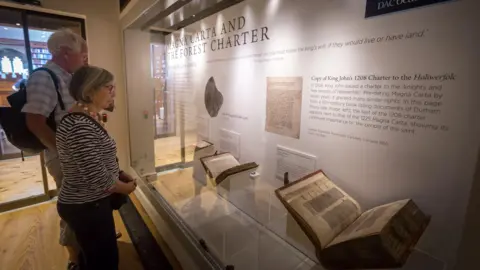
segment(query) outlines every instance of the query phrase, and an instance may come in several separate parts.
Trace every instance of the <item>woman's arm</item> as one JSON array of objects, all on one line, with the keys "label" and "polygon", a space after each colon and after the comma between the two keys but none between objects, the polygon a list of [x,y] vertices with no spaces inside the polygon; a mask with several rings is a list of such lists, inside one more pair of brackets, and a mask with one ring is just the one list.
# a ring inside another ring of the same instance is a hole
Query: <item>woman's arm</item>
[{"label": "woman's arm", "polygon": [[[92,124],[88,123],[77,123],[72,130],[72,135],[69,139],[69,149],[71,154],[70,158],[74,160],[77,165],[81,167],[83,173],[81,177],[84,179],[88,179],[89,182],[105,183],[105,191],[109,191],[117,185],[118,179],[114,179],[115,174],[108,172],[105,162],[102,158],[101,150],[103,147],[99,137],[98,132]],[[126,192],[129,190],[127,186],[122,186],[118,191]]]}]

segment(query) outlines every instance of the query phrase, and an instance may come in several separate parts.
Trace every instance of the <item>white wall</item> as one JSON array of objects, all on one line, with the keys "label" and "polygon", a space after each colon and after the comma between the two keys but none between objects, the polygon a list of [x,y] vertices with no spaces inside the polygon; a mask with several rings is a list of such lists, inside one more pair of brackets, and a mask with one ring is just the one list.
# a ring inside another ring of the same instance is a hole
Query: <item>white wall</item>
[{"label": "white wall", "polygon": [[45,8],[86,15],[87,40],[89,47],[89,58],[90,64],[99,66],[108,70],[114,74],[116,79],[116,110],[111,116],[108,123],[107,128],[114,138],[117,144],[118,150],[118,155],[122,168],[129,168],[129,142],[127,116],[126,99],[125,82],[123,62],[122,42],[119,19],[119,1],[115,0],[77,0],[73,1],[57,0],[42,0],[43,6]]}]

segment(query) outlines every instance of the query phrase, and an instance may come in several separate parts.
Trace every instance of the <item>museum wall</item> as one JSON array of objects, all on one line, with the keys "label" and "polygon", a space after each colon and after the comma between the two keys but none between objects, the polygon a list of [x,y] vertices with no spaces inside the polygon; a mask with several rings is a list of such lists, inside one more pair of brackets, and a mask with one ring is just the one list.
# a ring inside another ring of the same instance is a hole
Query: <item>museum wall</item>
[{"label": "museum wall", "polygon": [[[427,213],[432,215],[432,222],[419,244],[419,249],[444,262],[450,270],[455,264],[476,164],[479,142],[479,95],[476,89],[479,67],[479,33],[472,26],[479,22],[474,11],[479,9],[479,2],[473,0],[453,1],[379,15],[379,6],[366,9],[365,1],[288,1],[261,1],[247,0],[167,37],[169,78],[166,86],[177,93],[177,102],[194,109],[185,113],[185,119],[194,119],[198,135],[212,141],[223,150],[231,151],[243,162],[254,161],[260,164],[261,181],[268,181],[281,187],[283,182],[276,177],[286,170],[295,178],[309,171],[321,169],[340,186],[361,203],[363,209],[400,199],[411,198]],[[185,32],[194,34],[184,39]]]},{"label": "museum wall", "polygon": [[108,70],[114,74],[116,82],[116,109],[110,116],[107,127],[117,143],[119,162],[123,168],[129,168],[129,144],[127,116],[125,82],[122,51],[122,42],[119,19],[119,1],[113,0],[103,0],[101,1],[89,0],[66,1],[62,0],[43,0],[42,3],[45,8],[86,15],[86,31],[89,48],[89,60],[90,64],[99,66]]}]

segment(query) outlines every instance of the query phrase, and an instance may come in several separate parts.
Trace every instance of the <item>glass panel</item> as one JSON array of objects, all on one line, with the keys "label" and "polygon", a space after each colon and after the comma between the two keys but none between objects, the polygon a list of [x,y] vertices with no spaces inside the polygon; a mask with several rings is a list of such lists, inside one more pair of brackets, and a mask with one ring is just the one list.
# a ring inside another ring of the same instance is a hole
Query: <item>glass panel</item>
[{"label": "glass panel", "polygon": [[[44,188],[42,178],[41,164],[39,155],[23,157],[21,151],[9,143],[3,130],[0,125],[0,203],[10,202],[16,200],[39,195],[44,194]],[[28,63],[21,16],[20,12],[4,9],[0,9],[0,96],[0,106],[9,106],[6,98],[19,89],[19,83],[28,77]]]},{"label": "glass panel", "polygon": [[[184,163],[192,161],[197,138],[195,130],[185,128],[192,120],[187,116],[194,116],[196,113],[191,111],[191,107],[186,103],[189,99],[193,98],[189,73],[185,73],[180,69],[173,69],[167,73],[165,47],[163,42],[155,42],[151,44],[151,59],[152,75],[154,82],[154,114],[155,142],[155,167],[162,167],[178,163]],[[154,36],[151,38],[155,40],[159,38]],[[189,125],[195,127],[195,125]]]},{"label": "glass panel", "polygon": [[177,132],[175,104],[175,97],[173,91],[167,91],[167,73],[164,46],[162,43],[151,43],[151,58],[152,76],[154,83],[154,118],[155,140],[155,167],[162,167],[164,166],[182,162],[180,133]]},{"label": "glass panel", "polygon": [[[50,36],[57,30],[63,28],[68,28],[77,34],[82,35],[82,23],[78,20],[48,17],[44,15],[28,15],[28,21],[30,45],[31,49],[32,67],[34,69],[40,68],[48,62],[52,57],[47,48],[47,42]],[[49,190],[56,190],[56,184],[51,175],[47,173],[48,183]]]},{"label": "glass panel", "polygon": [[[224,263],[234,265],[236,269],[246,270],[265,269],[280,269],[291,270],[306,265],[312,266],[306,269],[322,269],[314,268],[315,262],[290,245],[286,244],[282,238],[271,232],[269,227],[246,214],[245,210],[233,204],[220,195],[217,189],[210,185],[205,186],[191,178],[194,169],[189,168],[182,170],[161,174],[152,184],[155,188],[170,204],[183,219],[186,224],[195,232],[197,236],[205,241],[210,251]],[[263,208],[266,219],[285,219],[286,215],[284,208],[278,208],[276,212]],[[251,208],[261,198],[250,197],[244,197],[251,202]]]},{"label": "glass panel", "polygon": [[[433,220],[406,262],[404,270],[421,269],[438,270],[454,264],[468,202],[473,172],[477,163],[479,136],[477,75],[480,69],[477,62],[479,40],[475,26],[479,1],[421,1],[392,8],[372,1],[344,1],[340,4],[329,1],[271,1],[245,0],[219,13],[205,18],[165,37],[168,73],[167,90],[175,93],[176,121],[182,147],[188,145],[185,134],[196,129],[198,135],[214,144],[208,152],[209,144],[195,152],[193,167],[162,175],[152,184],[186,222],[226,264],[235,264],[235,269],[309,269],[319,263],[312,244],[275,195],[275,190],[287,183],[281,177],[287,174],[292,182],[318,170],[324,170],[331,180],[357,200],[363,211],[399,199],[413,199]],[[302,201],[292,199],[288,202],[312,209],[299,214],[306,222],[325,222],[324,230],[332,234],[328,237],[321,237],[322,245],[334,245],[339,235],[360,213],[353,215],[343,207],[346,197],[302,188],[302,181],[295,186],[309,191]],[[242,165],[224,174],[236,172],[230,179],[209,179],[199,159],[217,152],[230,152]],[[382,237],[388,230],[376,231],[371,227],[386,225],[374,216],[363,225],[372,229],[368,237],[359,239],[359,243],[378,233]],[[259,164],[255,174],[237,172],[249,166],[250,161]],[[153,162],[149,155],[138,155],[138,161]],[[359,256],[371,257],[368,249],[358,250]],[[433,2],[445,2],[445,4],[416,8]],[[184,24],[194,21],[193,16],[185,16]],[[357,250],[345,248],[344,253],[354,254]],[[439,44],[446,36],[455,37]]]}]

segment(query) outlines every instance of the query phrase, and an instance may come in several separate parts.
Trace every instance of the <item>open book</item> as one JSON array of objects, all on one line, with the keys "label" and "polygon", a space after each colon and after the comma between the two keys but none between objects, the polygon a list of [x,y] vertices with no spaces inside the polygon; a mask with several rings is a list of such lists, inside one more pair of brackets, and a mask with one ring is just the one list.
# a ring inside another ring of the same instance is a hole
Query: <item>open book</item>
[{"label": "open book", "polygon": [[322,171],[318,171],[274,191],[277,196],[294,218],[316,248],[317,257],[324,267],[331,269],[352,269],[393,268],[400,267],[405,263],[413,248],[425,230],[430,220],[417,206],[412,200],[407,199],[376,207],[363,213],[359,204],[345,192],[328,179]]},{"label": "open book", "polygon": [[218,185],[228,177],[238,173],[254,169],[259,166],[254,162],[244,164],[240,164],[236,158],[232,154],[225,152],[226,153],[217,154],[201,158],[201,162],[210,178],[214,179],[215,184]]}]

